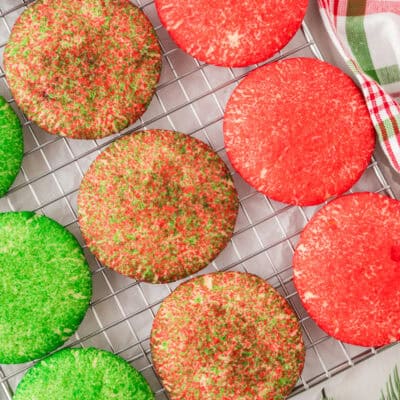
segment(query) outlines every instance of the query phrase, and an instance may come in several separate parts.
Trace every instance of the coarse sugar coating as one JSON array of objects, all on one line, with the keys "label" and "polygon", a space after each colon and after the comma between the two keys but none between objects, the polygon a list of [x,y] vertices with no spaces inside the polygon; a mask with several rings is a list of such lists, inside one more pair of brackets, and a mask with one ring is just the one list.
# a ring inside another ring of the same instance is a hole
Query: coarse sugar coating
[{"label": "coarse sugar coating", "polygon": [[25,362],[44,356],[63,344],[76,330],[81,322],[89,306],[92,292],[92,286],[90,272],[80,245],[70,232],[56,222],[47,217],[29,212],[9,212],[0,214],[0,343],[0,364],[13,364]]},{"label": "coarse sugar coating", "polygon": [[286,398],[299,378],[304,364],[305,351],[299,324],[293,311],[287,302],[267,283],[257,276],[245,273],[232,272],[205,275],[192,279],[182,284],[164,300],[154,320],[151,336],[151,347],[154,366],[172,400],[228,400],[232,399],[251,400],[273,400]]},{"label": "coarse sugar coating", "polygon": [[228,102],[224,118],[224,136],[227,153],[233,166],[249,184],[272,199],[285,203],[300,205],[313,205],[318,204],[335,195],[343,193],[356,183],[368,165],[375,145],[375,132],[363,96],[352,80],[337,68],[316,59],[296,58],[281,61],[264,66],[252,72],[238,85]]},{"label": "coarse sugar coating", "polygon": [[136,121],[145,111],[155,90],[161,67],[161,51],[152,25],[142,11],[127,0],[38,0],[17,19],[4,53],[4,64],[7,80],[17,103],[29,118],[48,132],[78,139],[94,139],[103,137],[119,131]]},{"label": "coarse sugar coating", "polygon": [[238,199],[229,171],[218,155],[204,143],[181,133],[162,130],[149,130],[126,136],[118,140],[105,150],[94,162],[83,179],[78,198],[79,223],[88,247],[101,262],[120,273],[137,279],[155,283],[169,282],[185,277],[207,266],[226,245],[232,235],[238,210]]},{"label": "coarse sugar coating", "polygon": [[322,329],[332,336],[347,343],[363,346],[379,346],[400,340],[400,202],[382,195],[371,193],[358,193],[336,198],[315,214],[302,233],[294,255],[294,281],[302,301],[310,315]]},{"label": "coarse sugar coating", "polygon": [[22,128],[18,117],[12,108],[2,96],[0,96],[0,196],[3,196],[7,192],[14,181],[20,169],[22,161],[24,148]]},{"label": "coarse sugar coating", "polygon": [[299,29],[306,12],[308,0],[228,0],[224,1],[216,0],[155,0],[156,7],[161,21],[178,46],[191,55],[202,61],[215,65],[235,67],[247,66],[266,60],[284,47]]},{"label": "coarse sugar coating", "polygon": [[113,399],[122,400],[155,400],[149,386],[141,374],[132,367],[122,358],[107,351],[91,348],[75,349],[63,349],[41,361],[29,370],[18,385],[12,400],[109,400]]}]

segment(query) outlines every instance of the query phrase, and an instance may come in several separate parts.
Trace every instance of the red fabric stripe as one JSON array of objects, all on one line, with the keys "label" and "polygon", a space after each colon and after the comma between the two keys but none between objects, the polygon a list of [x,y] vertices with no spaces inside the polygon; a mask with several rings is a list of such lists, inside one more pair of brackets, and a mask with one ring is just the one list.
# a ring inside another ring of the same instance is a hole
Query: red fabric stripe
[{"label": "red fabric stripe", "polygon": [[[367,92],[364,91],[364,93],[370,113],[374,115],[378,122],[382,137],[384,146],[391,161],[396,170],[400,172],[400,166],[396,157],[390,144],[385,125],[384,125],[380,111],[385,110],[388,115],[393,127],[396,141],[400,146],[400,128],[390,109],[390,104],[384,90],[372,80],[368,79],[363,81],[363,87]],[[382,99],[382,104],[378,106],[377,101],[378,99]]]},{"label": "red fabric stripe", "polygon": [[[400,2],[391,1],[373,0],[367,0],[366,5],[365,14],[369,14],[387,12],[392,12],[400,15]],[[359,0],[329,0],[326,2],[320,1],[324,3],[324,7],[330,10],[335,18],[335,24],[336,22],[336,16],[347,16],[348,5],[349,1],[352,2]]]},{"label": "red fabric stripe", "polygon": [[333,7],[334,22],[334,25],[337,26],[337,19],[339,8],[339,0],[334,0],[333,3],[334,3],[333,5],[334,9]]},{"label": "red fabric stripe", "polygon": [[[386,128],[383,123],[384,122],[380,122],[379,127],[382,134],[383,142],[384,146],[391,161],[394,167],[397,171],[400,171],[400,166],[395,155],[394,154],[392,148],[388,139]],[[398,142],[398,138],[399,128],[395,119],[396,118],[392,118],[391,121],[395,129],[395,133],[397,131],[396,138]]]},{"label": "red fabric stripe", "polygon": [[392,1],[372,0],[368,0],[365,13],[368,14],[387,12],[392,12],[398,14],[400,14],[400,2],[396,1]]},{"label": "red fabric stripe", "polygon": [[399,98],[400,96],[400,91],[396,92],[391,93],[391,96],[394,98]]}]

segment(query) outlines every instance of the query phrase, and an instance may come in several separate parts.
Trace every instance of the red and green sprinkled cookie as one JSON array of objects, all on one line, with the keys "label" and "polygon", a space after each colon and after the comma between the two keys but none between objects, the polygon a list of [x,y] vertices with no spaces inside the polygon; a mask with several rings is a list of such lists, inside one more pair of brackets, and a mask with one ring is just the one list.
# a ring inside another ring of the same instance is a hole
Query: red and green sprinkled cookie
[{"label": "red and green sprinkled cookie", "polygon": [[286,45],[299,29],[306,12],[308,0],[229,0],[225,1],[217,0],[155,0],[156,7],[161,21],[171,36],[182,49],[202,61],[217,65],[234,67],[245,66],[263,61],[274,55]]},{"label": "red and green sprinkled cookie", "polygon": [[17,103],[30,119],[48,132],[78,139],[94,139],[103,137],[119,131],[136,121],[145,111],[150,101],[159,78],[161,66],[161,52],[153,27],[142,11],[126,0],[38,0],[21,15],[14,26],[4,54],[4,65],[8,82]]},{"label": "red and green sprinkled cookie", "polygon": [[238,199],[229,171],[218,155],[202,142],[181,133],[162,130],[149,130],[126,136],[116,141],[97,158],[83,178],[78,199],[79,221],[83,235],[90,249],[102,263],[120,273],[137,279],[154,283],[172,282],[192,274],[207,266],[226,245],[232,235],[238,210]]},{"label": "red and green sprinkled cookie", "polygon": [[230,400],[234,399],[251,400],[267,400],[284,399],[289,394],[299,378],[304,364],[305,351],[299,324],[293,311],[286,301],[265,281],[254,275],[236,272],[227,272],[205,275],[189,280],[180,286],[164,300],[155,318],[151,335],[151,347],[154,366],[172,400]]}]

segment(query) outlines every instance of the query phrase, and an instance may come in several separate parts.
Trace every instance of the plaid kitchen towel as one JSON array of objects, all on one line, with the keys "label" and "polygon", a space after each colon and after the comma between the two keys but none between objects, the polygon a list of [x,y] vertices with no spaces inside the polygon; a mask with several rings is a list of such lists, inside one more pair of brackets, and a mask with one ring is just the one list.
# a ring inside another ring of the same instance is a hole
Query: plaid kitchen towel
[{"label": "plaid kitchen towel", "polygon": [[359,82],[381,145],[395,171],[400,172],[400,13],[400,0],[318,0],[323,22],[330,36],[340,53],[356,76]]}]

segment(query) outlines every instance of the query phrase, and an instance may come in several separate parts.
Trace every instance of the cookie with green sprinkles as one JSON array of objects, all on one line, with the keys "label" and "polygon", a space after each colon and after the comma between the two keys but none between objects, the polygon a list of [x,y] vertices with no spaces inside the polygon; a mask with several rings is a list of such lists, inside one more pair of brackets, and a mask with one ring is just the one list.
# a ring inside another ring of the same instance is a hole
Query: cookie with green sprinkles
[{"label": "cookie with green sprinkles", "polygon": [[0,215],[0,364],[13,364],[25,362],[44,356],[61,345],[75,332],[82,320],[89,305],[92,289],[90,272],[81,247],[73,235],[52,219],[30,212],[7,212]]},{"label": "cookie with green sprinkles", "polygon": [[145,111],[153,95],[161,71],[161,50],[153,27],[143,12],[127,0],[38,0],[17,19],[4,52],[4,66],[8,82],[16,102],[30,119],[48,132],[78,139],[97,139],[119,131],[136,121]]},{"label": "cookie with green sprinkles", "polygon": [[22,161],[24,148],[23,139],[22,128],[18,117],[12,108],[3,97],[0,96],[0,196],[3,196],[7,192],[14,181],[20,169]]},{"label": "cookie with green sprinkles", "polygon": [[284,298],[262,279],[254,275],[237,272],[225,272],[205,275],[186,281],[164,300],[154,320],[151,336],[151,347],[154,366],[172,400],[229,400],[233,399],[252,400],[271,400],[286,399],[299,378],[304,364],[305,351],[299,324],[293,311]]},{"label": "cookie with green sprinkles", "polygon": [[12,400],[109,400],[113,399],[124,400],[153,400],[154,396],[149,386],[142,375],[122,358],[107,351],[91,348],[83,349],[65,349],[58,352],[41,361],[29,370],[18,385]]},{"label": "cookie with green sprinkles", "polygon": [[142,281],[161,283],[174,281],[194,273],[207,266],[226,245],[232,235],[238,210],[238,199],[229,171],[218,155],[204,143],[181,133],[162,130],[149,130],[126,136],[113,143],[94,161],[82,181],[78,198],[78,213],[81,230],[89,248],[102,263],[120,273]]}]

